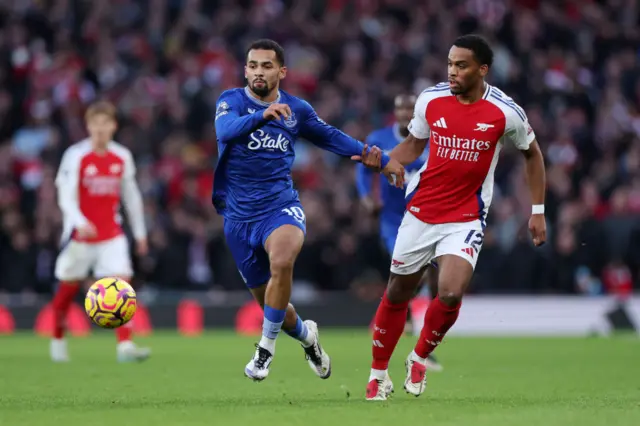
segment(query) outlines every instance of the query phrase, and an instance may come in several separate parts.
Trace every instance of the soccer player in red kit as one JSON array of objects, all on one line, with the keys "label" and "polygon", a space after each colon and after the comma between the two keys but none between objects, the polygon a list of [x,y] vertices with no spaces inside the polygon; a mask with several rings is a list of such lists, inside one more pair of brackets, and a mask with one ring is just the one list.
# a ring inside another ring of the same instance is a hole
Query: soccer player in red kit
[{"label": "soccer player in red kit", "polygon": [[[367,400],[386,400],[393,387],[387,371],[389,361],[403,331],[409,302],[428,264],[436,258],[438,265],[438,293],[426,311],[423,328],[415,348],[406,359],[406,377],[403,389],[417,397],[424,391],[426,384],[426,359],[442,340],[457,319],[463,295],[471,280],[477,259],[483,243],[486,216],[492,198],[494,173],[501,148],[506,144],[512,144],[525,155],[526,173],[533,204],[529,227],[535,245],[539,246],[546,241],[546,227],[544,214],[545,174],[543,156],[524,112],[513,100],[484,80],[492,64],[493,53],[486,40],[474,35],[458,37],[450,49],[448,57],[448,83],[441,83],[422,92],[417,101],[413,118],[409,126],[410,135],[391,152],[390,157],[405,165],[417,160],[430,140],[430,154],[427,162],[409,184],[407,190],[408,205],[397,238],[392,258],[390,282],[375,315],[372,352],[373,360],[366,395]],[[359,158],[364,164],[375,167],[378,163],[380,155],[377,148]]]},{"label": "soccer player in red kit", "polygon": [[[53,361],[64,362],[69,360],[64,334],[66,314],[83,281],[89,277],[92,271],[94,278],[117,277],[129,282],[133,274],[127,240],[120,225],[119,208],[122,201],[126,210],[135,240],[138,255],[145,255],[148,250],[142,198],[135,179],[136,170],[131,152],[125,147],[111,140],[117,128],[115,107],[107,102],[97,102],[88,108],[85,115],[89,138],[72,145],[65,151],[56,178],[59,206],[63,215],[63,227],[62,246],[55,265],[55,274],[60,283],[53,300],[55,324],[53,337],[50,347],[50,354]],[[147,358],[150,353],[149,349],[137,347],[131,340],[131,323],[116,329],[117,342],[117,358],[119,362],[139,361]]]}]

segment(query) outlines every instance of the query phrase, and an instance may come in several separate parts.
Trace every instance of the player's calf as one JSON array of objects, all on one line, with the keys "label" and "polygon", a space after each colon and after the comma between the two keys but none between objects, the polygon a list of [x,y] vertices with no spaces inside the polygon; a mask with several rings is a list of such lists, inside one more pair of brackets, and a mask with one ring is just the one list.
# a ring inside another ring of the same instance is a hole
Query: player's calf
[{"label": "player's calf", "polygon": [[[115,333],[117,342],[116,351],[117,360],[121,363],[138,362],[147,360],[151,354],[150,348],[140,347],[133,342],[133,325],[135,320],[135,316],[131,321],[124,325],[115,329]],[[128,283],[132,281],[131,275],[126,273],[112,274],[107,270],[101,272],[99,276],[111,276],[118,277]],[[128,265],[128,257],[123,267],[121,263],[116,269],[131,269]]]},{"label": "player's calf", "polygon": [[52,302],[52,307],[54,315],[54,323],[53,338],[50,344],[50,356],[52,361],[57,362],[68,362],[69,358],[66,341],[64,339],[67,313],[75,297],[79,290],[79,283],[76,281],[61,281]]},{"label": "player's calf", "polygon": [[388,367],[389,361],[400,338],[403,333],[410,301],[419,283],[423,270],[409,275],[399,275],[392,273],[385,293],[378,307],[374,320],[374,325],[372,349],[372,362],[367,391],[368,395],[373,387],[372,380],[379,384],[383,383],[388,375]]},{"label": "player's calf", "polygon": [[434,298],[427,309],[423,327],[414,350],[406,360],[407,374],[405,382],[405,390],[416,396],[420,395],[426,387],[426,366],[428,357],[442,341],[447,332],[455,323],[458,318],[462,297],[471,279],[473,272],[473,266],[463,258],[455,255],[442,255],[439,261],[438,297]]},{"label": "player's calf", "polygon": [[273,230],[267,238],[264,245],[268,255],[271,275],[264,294],[264,308],[263,331],[261,339],[251,360],[245,368],[245,375],[255,380],[263,380],[268,376],[269,368],[274,356],[276,339],[285,321],[291,293],[293,274],[293,267],[297,256],[301,249],[304,238],[304,232],[297,226],[285,224]]}]

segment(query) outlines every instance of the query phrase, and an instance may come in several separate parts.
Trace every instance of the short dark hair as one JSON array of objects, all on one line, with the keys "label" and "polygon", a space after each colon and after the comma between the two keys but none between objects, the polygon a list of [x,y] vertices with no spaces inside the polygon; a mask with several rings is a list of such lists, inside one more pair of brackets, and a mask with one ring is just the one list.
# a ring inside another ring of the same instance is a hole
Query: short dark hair
[{"label": "short dark hair", "polygon": [[473,34],[469,34],[458,37],[454,42],[453,45],[460,48],[468,49],[472,51],[476,60],[482,65],[492,66],[494,54],[488,42],[481,36]]},{"label": "short dark hair", "polygon": [[248,56],[250,50],[271,50],[275,52],[276,58],[280,65],[280,66],[284,66],[285,62],[284,53],[284,48],[279,44],[275,41],[270,39],[261,39],[253,42],[248,48],[246,52],[246,56]]}]

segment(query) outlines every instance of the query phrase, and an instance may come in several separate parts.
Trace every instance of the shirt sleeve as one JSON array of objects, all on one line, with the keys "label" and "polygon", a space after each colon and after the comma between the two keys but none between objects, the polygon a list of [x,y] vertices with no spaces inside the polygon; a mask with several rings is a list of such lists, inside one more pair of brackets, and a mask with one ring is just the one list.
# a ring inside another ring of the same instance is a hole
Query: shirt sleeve
[{"label": "shirt sleeve", "polygon": [[[301,125],[300,134],[314,144],[326,150],[342,156],[348,156],[361,155],[364,144],[325,122],[319,117],[310,105],[306,104],[308,109],[307,116]],[[383,153],[381,160],[381,164],[382,168],[386,167],[390,159],[388,155]]]},{"label": "shirt sleeve", "polygon": [[507,108],[506,115],[505,138],[515,145],[515,147],[520,150],[528,150],[530,145],[535,139],[535,134],[529,123],[526,115],[523,109],[514,103],[508,110]]},{"label": "shirt sleeve", "polygon": [[136,179],[136,167],[131,153],[128,151],[125,157],[123,174],[122,179],[122,199],[132,231],[134,238],[138,240],[146,238],[147,232],[144,220],[144,207],[142,197]]},{"label": "shirt sleeve", "polygon": [[414,109],[413,117],[408,126],[408,129],[411,134],[418,139],[428,139],[430,135],[430,128],[426,118],[426,113],[427,105],[430,99],[429,92],[427,91],[421,93],[416,102]]},{"label": "shirt sleeve", "polygon": [[67,149],[62,158],[60,166],[57,173],[55,182],[57,189],[57,197],[59,207],[64,217],[68,219],[74,228],[86,225],[90,222],[81,212],[78,198],[80,166],[80,159],[72,149]]},{"label": "shirt sleeve", "polygon": [[223,92],[218,100],[216,104],[215,122],[216,136],[220,141],[225,143],[235,138],[247,136],[267,121],[263,116],[263,111],[259,110],[251,114],[241,116],[241,106],[231,92]]}]

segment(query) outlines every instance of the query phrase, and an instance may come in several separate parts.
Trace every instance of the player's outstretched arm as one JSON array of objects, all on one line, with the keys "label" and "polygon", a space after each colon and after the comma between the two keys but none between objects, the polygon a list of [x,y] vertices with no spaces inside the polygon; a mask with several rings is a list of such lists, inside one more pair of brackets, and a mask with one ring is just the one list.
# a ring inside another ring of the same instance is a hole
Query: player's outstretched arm
[{"label": "player's outstretched arm", "polygon": [[529,228],[534,244],[538,247],[546,242],[546,223],[544,213],[544,209],[546,182],[546,175],[543,155],[539,146],[538,142],[534,139],[526,150],[521,150],[525,158],[526,164],[526,175],[532,199],[532,215],[529,222]]},{"label": "player's outstretched arm", "polygon": [[125,159],[122,181],[122,199],[133,234],[138,246],[137,250],[139,255],[145,255],[146,248],[147,232],[144,220],[144,206],[143,201],[136,179],[136,170],[134,160],[129,152]]},{"label": "player's outstretched arm", "polygon": [[[356,161],[360,161],[364,159],[367,152],[369,153],[368,146],[346,134],[335,127],[329,125],[319,118],[311,106],[306,103],[308,110],[307,115],[301,126],[301,136],[307,139],[316,145],[324,149],[339,155],[351,158]],[[398,187],[402,188],[404,184],[404,168],[396,162],[390,162],[389,156],[376,149],[377,160],[377,164],[374,168],[382,171],[392,184]],[[363,161],[363,164],[371,167],[369,164]],[[392,180],[391,175],[397,176]]]},{"label": "player's outstretched arm", "polygon": [[412,163],[422,155],[427,145],[428,139],[420,139],[411,134],[409,134],[406,138],[391,151],[390,156],[393,159],[397,160],[400,164],[405,165]]},{"label": "player's outstretched arm", "polygon": [[[307,139],[321,148],[342,156],[348,157],[359,156],[362,152],[364,147],[363,143],[348,135],[336,128],[328,124],[318,117],[315,111],[308,105],[308,114],[301,127],[301,136]],[[381,165],[383,169],[387,165],[389,158],[385,153],[381,158]]]},{"label": "player's outstretched arm", "polygon": [[251,114],[240,116],[240,108],[233,96],[225,91],[220,97],[216,105],[215,126],[217,139],[222,142],[226,143],[233,139],[240,137],[247,136],[267,121],[268,119],[264,117],[262,109]]}]

